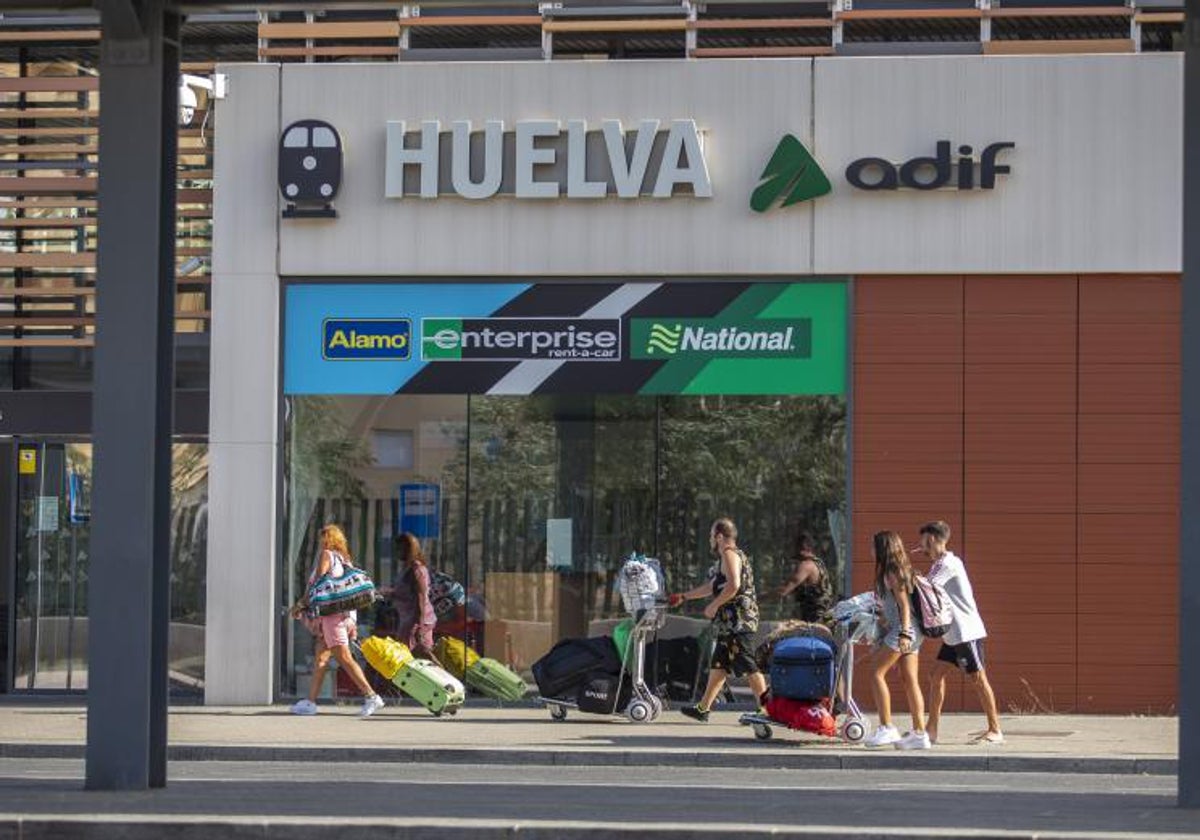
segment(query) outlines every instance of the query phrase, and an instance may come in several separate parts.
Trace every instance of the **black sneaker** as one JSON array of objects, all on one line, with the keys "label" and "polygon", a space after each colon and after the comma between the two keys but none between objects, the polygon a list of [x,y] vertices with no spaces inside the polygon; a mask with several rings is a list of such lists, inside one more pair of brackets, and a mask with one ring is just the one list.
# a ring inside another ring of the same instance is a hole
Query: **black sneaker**
[{"label": "black sneaker", "polygon": [[700,722],[707,722],[709,717],[709,711],[701,709],[698,705],[685,706],[680,709],[681,713],[685,716]]}]

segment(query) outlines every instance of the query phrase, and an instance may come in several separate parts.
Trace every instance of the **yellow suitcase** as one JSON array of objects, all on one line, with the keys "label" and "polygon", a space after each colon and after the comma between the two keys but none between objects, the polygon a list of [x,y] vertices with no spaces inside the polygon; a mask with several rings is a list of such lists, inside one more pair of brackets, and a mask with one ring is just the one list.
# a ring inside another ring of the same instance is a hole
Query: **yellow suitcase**
[{"label": "yellow suitcase", "polygon": [[361,643],[361,650],[364,657],[373,669],[386,679],[393,680],[396,675],[403,667],[414,659],[413,655],[407,646],[403,643],[391,638],[380,636],[372,636]]}]

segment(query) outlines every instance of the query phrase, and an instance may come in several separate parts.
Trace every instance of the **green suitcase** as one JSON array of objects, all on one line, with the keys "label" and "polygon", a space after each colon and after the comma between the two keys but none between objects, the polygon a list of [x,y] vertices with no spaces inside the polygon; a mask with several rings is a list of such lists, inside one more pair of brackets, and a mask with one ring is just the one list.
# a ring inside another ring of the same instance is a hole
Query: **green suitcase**
[{"label": "green suitcase", "polygon": [[500,700],[515,701],[522,699],[529,689],[523,678],[493,658],[481,658],[466,669],[465,678],[467,685],[487,697]]},{"label": "green suitcase", "polygon": [[414,659],[404,664],[391,681],[406,694],[423,705],[435,715],[455,714],[464,702],[464,688],[461,682],[436,664],[425,659]]}]

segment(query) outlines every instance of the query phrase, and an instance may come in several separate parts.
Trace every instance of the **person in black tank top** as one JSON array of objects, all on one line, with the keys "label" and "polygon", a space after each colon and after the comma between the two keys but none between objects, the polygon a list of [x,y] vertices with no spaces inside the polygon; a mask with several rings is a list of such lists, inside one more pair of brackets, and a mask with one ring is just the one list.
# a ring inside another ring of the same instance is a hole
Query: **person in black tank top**
[{"label": "person in black tank top", "polygon": [[710,708],[725,685],[728,675],[745,676],[760,706],[765,704],[768,690],[766,681],[754,657],[754,641],[760,619],[752,569],[749,559],[736,545],[737,528],[729,518],[715,520],[710,530],[710,546],[718,557],[708,581],[687,592],[671,594],[668,601],[673,607],[691,599],[711,598],[704,611],[705,617],[712,621],[716,642],[710,665],[708,684],[700,703],[680,709],[685,716],[701,721],[707,721]]},{"label": "person in black tank top", "polygon": [[832,625],[832,610],[835,600],[833,583],[823,561],[815,553],[815,540],[810,532],[801,532],[797,542],[797,560],[793,575],[775,591],[781,597],[792,595],[796,602],[796,617],[806,622]]}]

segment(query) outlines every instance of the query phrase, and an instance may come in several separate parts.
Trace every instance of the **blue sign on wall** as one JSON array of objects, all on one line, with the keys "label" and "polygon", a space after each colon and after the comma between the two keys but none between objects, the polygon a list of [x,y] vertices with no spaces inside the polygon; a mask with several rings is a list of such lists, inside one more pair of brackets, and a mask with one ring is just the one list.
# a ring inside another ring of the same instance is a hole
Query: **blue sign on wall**
[{"label": "blue sign on wall", "polygon": [[440,486],[436,484],[410,483],[399,485],[400,530],[410,532],[419,539],[436,538],[440,529]]}]

